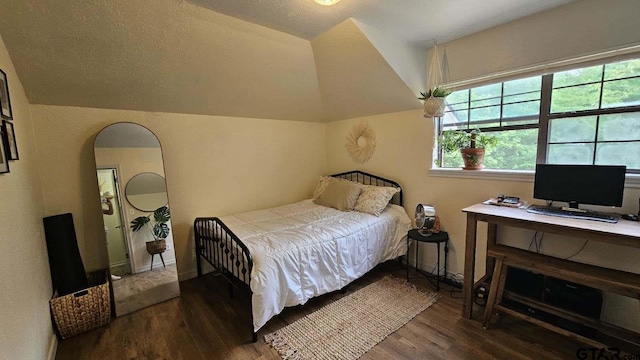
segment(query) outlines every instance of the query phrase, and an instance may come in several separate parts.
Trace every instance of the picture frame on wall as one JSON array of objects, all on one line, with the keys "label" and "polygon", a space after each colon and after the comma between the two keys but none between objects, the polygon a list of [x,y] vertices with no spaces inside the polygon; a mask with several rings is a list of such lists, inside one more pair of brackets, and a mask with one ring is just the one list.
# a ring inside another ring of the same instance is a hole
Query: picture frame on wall
[{"label": "picture frame on wall", "polygon": [[3,119],[13,120],[9,91],[7,77],[6,73],[0,69],[0,106],[1,110],[0,114]]},{"label": "picture frame on wall", "polygon": [[8,160],[19,160],[19,156],[18,151],[14,127],[13,123],[3,120],[2,125],[3,131],[5,138],[6,152]]},{"label": "picture frame on wall", "polygon": [[9,173],[9,164],[7,156],[5,139],[4,130],[4,126],[3,126],[1,127],[0,128],[0,174]]}]

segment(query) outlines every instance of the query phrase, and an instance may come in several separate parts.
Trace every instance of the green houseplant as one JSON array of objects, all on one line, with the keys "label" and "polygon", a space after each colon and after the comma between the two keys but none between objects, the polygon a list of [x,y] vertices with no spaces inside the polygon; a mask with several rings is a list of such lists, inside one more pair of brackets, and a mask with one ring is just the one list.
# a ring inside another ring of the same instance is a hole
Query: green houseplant
[{"label": "green houseplant", "polygon": [[442,147],[443,151],[450,152],[460,151],[464,162],[464,170],[480,170],[484,168],[483,162],[486,147],[496,146],[498,141],[497,137],[485,134],[478,129],[474,129],[469,131],[460,130],[446,131],[439,139],[440,146]]},{"label": "green houseplant", "polygon": [[151,255],[161,253],[166,250],[166,239],[170,232],[169,226],[166,224],[170,219],[170,211],[166,205],[155,210],[153,214],[155,224],[151,228],[151,214],[146,216],[141,216],[136,218],[130,222],[130,227],[133,232],[137,232],[144,228],[148,229],[154,240],[146,242],[147,250]]},{"label": "green houseplant", "polygon": [[450,90],[445,87],[441,86],[437,86],[425,92],[420,92],[420,96],[419,99],[424,101],[424,105],[425,117],[436,117],[443,116],[444,112],[445,104],[445,97],[451,94],[451,90]]},{"label": "green houseplant", "polygon": [[436,88],[430,89],[426,92],[420,92],[421,97],[417,98],[421,100],[425,100],[431,97],[444,98],[451,94],[452,91],[444,87],[441,87],[437,86]]}]

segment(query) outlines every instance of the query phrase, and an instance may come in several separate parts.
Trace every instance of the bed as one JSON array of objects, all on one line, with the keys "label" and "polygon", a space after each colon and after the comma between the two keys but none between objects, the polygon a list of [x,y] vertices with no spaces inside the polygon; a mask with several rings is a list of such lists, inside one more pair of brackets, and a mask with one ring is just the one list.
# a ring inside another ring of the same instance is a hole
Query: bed
[{"label": "bed", "polygon": [[412,224],[402,205],[402,190],[396,182],[359,171],[352,171],[331,176],[370,186],[392,187],[398,189],[379,216],[355,211],[342,211],[316,204],[310,199],[269,209],[248,212],[219,218],[213,217],[197,218],[194,223],[194,230],[198,276],[202,275],[202,260],[207,262],[229,282],[232,296],[234,288],[247,288],[251,295],[252,340],[257,342],[257,332],[267,321],[287,307],[304,304],[311,298],[341,289],[370,270],[377,264],[406,255],[405,237]]}]

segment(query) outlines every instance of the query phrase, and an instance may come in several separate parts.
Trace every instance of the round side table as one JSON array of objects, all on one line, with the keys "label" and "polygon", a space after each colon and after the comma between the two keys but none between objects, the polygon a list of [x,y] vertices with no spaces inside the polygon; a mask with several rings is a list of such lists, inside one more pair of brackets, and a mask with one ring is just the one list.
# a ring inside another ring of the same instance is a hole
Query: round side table
[{"label": "round side table", "polygon": [[407,280],[409,280],[409,268],[410,266],[408,261],[409,247],[411,240],[416,240],[415,263],[415,270],[424,274],[418,267],[419,247],[419,243],[435,243],[437,246],[437,268],[436,287],[439,292],[439,285],[441,277],[440,274],[440,244],[444,242],[444,271],[443,278],[446,278],[447,263],[448,245],[449,236],[447,232],[432,233],[424,235],[420,233],[418,229],[413,229],[408,232],[407,239]]}]

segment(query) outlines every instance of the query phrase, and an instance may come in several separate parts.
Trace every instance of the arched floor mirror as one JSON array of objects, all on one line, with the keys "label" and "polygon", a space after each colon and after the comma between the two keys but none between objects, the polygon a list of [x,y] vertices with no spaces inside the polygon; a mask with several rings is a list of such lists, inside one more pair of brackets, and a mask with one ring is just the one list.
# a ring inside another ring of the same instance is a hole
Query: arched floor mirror
[{"label": "arched floor mirror", "polygon": [[176,297],[180,295],[171,227],[170,210],[166,188],[162,151],[159,140],[151,131],[140,125],[132,123],[116,123],[105,128],[97,135],[94,145],[97,177],[109,258],[115,302],[116,315],[120,316],[151,305]]}]

